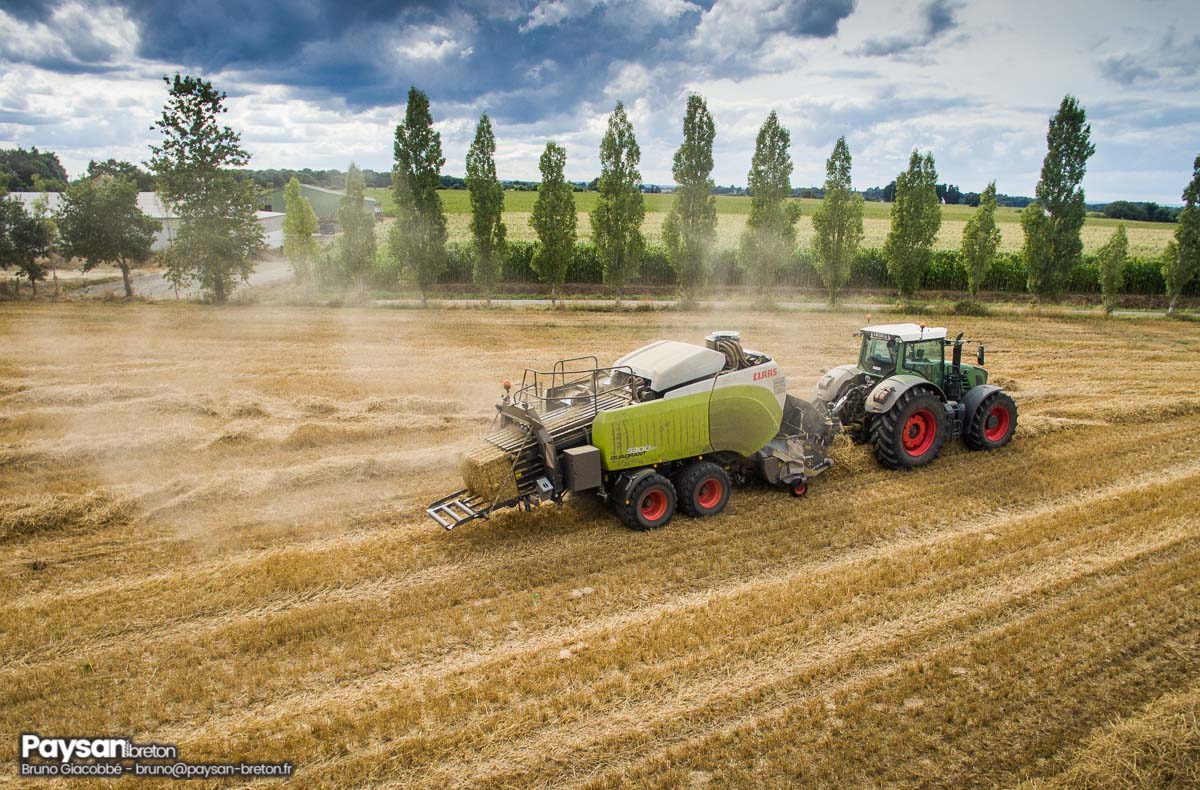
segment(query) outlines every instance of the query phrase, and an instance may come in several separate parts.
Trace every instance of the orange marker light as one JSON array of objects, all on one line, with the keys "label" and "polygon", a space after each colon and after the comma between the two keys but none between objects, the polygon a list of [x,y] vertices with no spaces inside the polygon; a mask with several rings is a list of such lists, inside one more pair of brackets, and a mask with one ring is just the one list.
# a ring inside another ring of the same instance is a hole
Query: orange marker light
[{"label": "orange marker light", "polygon": [[501,382],[503,387],[506,391],[511,390],[512,384],[511,380],[506,379]]}]

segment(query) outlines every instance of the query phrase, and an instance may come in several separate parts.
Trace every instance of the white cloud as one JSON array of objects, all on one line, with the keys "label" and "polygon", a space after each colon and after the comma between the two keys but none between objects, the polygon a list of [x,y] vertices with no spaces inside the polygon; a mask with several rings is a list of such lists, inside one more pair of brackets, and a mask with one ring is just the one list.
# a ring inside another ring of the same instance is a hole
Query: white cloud
[{"label": "white cloud", "polygon": [[39,63],[55,62],[90,67],[123,59],[136,50],[140,37],[138,28],[124,9],[107,5],[87,6],[78,2],[67,2],[55,8],[46,22],[25,22],[0,9],[0,59]]}]

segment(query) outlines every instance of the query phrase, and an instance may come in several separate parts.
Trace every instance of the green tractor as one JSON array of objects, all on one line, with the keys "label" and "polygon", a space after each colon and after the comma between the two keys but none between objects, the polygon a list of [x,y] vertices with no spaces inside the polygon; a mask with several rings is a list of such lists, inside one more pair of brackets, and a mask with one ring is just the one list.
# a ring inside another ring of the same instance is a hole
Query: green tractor
[{"label": "green tractor", "polygon": [[935,460],[946,441],[961,437],[971,450],[992,450],[1008,445],[1017,426],[1017,405],[1001,387],[988,382],[983,343],[978,345],[976,365],[962,363],[963,335],[947,340],[946,328],[929,328],[917,323],[867,326],[857,333],[862,339],[858,363],[831,368],[819,381],[816,390],[817,401],[826,404],[855,443],[871,443],[876,459],[885,467],[896,469],[915,468]]}]

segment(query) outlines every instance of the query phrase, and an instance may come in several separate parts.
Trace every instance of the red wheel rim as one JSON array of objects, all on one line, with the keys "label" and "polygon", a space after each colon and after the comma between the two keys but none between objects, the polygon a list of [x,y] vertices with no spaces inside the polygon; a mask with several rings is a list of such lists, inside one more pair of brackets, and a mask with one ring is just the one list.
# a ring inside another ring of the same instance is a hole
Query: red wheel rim
[{"label": "red wheel rim", "polygon": [[1002,405],[996,405],[989,412],[984,424],[984,435],[987,440],[994,442],[1003,439],[1009,429],[1011,417],[1008,409]]},{"label": "red wheel rim", "polygon": [[905,450],[911,456],[919,457],[928,451],[936,438],[937,426],[933,413],[927,409],[922,409],[913,413],[903,426],[902,443]]},{"label": "red wheel rim", "polygon": [[697,495],[697,503],[701,508],[710,509],[719,504],[723,494],[723,485],[717,478],[711,478],[704,481],[700,486]]},{"label": "red wheel rim", "polygon": [[668,506],[668,501],[665,492],[659,489],[652,489],[645,494],[642,499],[640,505],[641,514],[644,519],[651,522],[656,521],[664,515]]},{"label": "red wheel rim", "polygon": [[806,482],[799,480],[792,484],[792,491],[793,495],[798,497],[806,495]]}]

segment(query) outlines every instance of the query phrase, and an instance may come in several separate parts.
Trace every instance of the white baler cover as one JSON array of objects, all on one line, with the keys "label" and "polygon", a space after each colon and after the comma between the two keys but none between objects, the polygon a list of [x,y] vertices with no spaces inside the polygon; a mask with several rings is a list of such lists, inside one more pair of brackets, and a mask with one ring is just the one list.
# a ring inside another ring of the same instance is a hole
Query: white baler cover
[{"label": "white baler cover", "polygon": [[725,356],[721,352],[701,346],[677,341],[664,340],[652,343],[630,353],[617,360],[613,367],[628,367],[638,376],[649,381],[651,389],[660,392],[696,380],[717,375],[725,365]]}]

